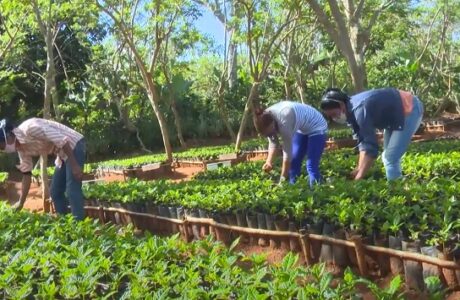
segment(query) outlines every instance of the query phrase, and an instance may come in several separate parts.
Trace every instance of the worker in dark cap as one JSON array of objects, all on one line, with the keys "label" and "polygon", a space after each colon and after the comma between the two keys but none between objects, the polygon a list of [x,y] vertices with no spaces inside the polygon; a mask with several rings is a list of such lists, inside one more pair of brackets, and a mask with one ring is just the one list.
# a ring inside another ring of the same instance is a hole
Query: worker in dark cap
[{"label": "worker in dark cap", "polygon": [[349,124],[358,138],[358,145],[360,153],[358,165],[351,174],[352,178],[358,180],[363,178],[373,164],[378,155],[378,146],[376,134],[376,129],[384,130],[384,141],[382,158],[388,180],[393,180],[402,177],[401,164],[401,159],[407,149],[412,137],[420,125],[423,114],[423,105],[417,97],[409,92],[391,88],[376,89],[362,92],[350,97],[340,89],[330,88],[324,92],[321,102],[321,108],[325,115],[340,124]]}]

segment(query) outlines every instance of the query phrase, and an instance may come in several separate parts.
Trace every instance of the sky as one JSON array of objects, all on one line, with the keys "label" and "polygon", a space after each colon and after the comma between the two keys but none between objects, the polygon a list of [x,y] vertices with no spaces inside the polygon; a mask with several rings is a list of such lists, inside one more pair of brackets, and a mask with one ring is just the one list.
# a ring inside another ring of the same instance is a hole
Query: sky
[{"label": "sky", "polygon": [[202,15],[195,23],[198,30],[199,30],[204,34],[214,39],[217,45],[224,45],[224,29],[223,24],[219,22],[215,16],[207,9],[202,9]]}]

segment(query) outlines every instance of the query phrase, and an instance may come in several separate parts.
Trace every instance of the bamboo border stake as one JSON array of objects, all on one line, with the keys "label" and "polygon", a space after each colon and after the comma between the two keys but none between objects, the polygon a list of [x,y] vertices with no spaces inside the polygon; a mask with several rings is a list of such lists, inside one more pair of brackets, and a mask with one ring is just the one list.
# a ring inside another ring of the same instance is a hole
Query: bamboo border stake
[{"label": "bamboo border stake", "polygon": [[188,225],[188,220],[184,220],[182,225],[183,235],[183,240],[184,238],[186,242],[189,242]]},{"label": "bamboo border stake", "polygon": [[[367,245],[362,244],[362,248],[367,251],[374,252],[404,259],[432,264],[444,268],[452,270],[460,270],[460,265],[455,262],[427,256],[413,252],[408,252],[382,247]],[[274,231],[262,229],[255,229],[228,225],[215,222],[213,219],[206,218],[199,218],[187,217],[184,219],[191,223],[205,224],[210,225],[224,229],[253,234],[265,235],[281,237],[286,237],[301,238],[300,234],[296,232],[282,231]],[[112,208],[94,207],[85,206],[85,209],[94,210],[103,210],[114,211],[161,220],[178,224],[184,224],[183,220],[174,219],[143,213],[138,213],[123,209]],[[310,233],[311,234],[307,234],[309,239],[318,240],[330,244],[349,247],[356,247],[353,242],[337,239],[334,238]]]},{"label": "bamboo border stake", "polygon": [[103,224],[107,223],[105,221],[104,211],[104,208],[101,206],[98,207],[98,213],[99,219]]},{"label": "bamboo border stake", "polygon": [[355,246],[355,251],[357,259],[359,271],[361,276],[368,276],[368,271],[365,258],[365,250],[363,246],[362,240],[360,236],[352,236],[351,239]]},{"label": "bamboo border stake", "polygon": [[300,232],[300,242],[303,253],[305,257],[305,259],[307,266],[309,266],[313,264],[313,261],[310,250],[311,249],[310,244],[310,240],[308,235],[304,229],[303,228]]}]

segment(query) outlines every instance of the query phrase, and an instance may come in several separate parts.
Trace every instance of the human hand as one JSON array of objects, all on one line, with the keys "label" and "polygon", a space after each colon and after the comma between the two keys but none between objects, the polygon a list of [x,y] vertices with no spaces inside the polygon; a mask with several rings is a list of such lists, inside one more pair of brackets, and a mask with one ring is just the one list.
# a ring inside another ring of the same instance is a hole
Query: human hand
[{"label": "human hand", "polygon": [[358,169],[354,169],[351,173],[350,171],[349,178],[353,180],[354,178],[355,180],[358,173],[359,170]]},{"label": "human hand", "polygon": [[271,172],[273,168],[272,164],[267,162],[263,165],[262,170],[263,168],[263,172],[264,171],[267,173]]},{"label": "human hand", "polygon": [[23,208],[24,203],[22,201],[18,200],[12,207],[14,210],[19,211]]},{"label": "human hand", "polygon": [[278,186],[280,186],[284,185],[284,184],[286,181],[286,177],[282,176],[281,175],[279,181]]}]

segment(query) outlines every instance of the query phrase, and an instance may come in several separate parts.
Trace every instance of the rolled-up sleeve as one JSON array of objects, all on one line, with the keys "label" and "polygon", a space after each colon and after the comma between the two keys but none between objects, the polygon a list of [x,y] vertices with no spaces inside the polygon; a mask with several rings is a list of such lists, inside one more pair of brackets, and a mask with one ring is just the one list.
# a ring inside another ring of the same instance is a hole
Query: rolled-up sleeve
[{"label": "rolled-up sleeve", "polygon": [[61,132],[59,131],[55,128],[51,126],[39,126],[34,124],[34,125],[29,126],[26,132],[26,135],[33,137],[53,143],[56,147],[60,149],[63,148],[65,144],[69,141],[68,137]]},{"label": "rolled-up sleeve", "polygon": [[374,126],[372,121],[372,117],[368,114],[367,109],[362,106],[357,108],[354,112],[358,126],[359,126],[358,138],[359,142],[358,147],[360,151],[364,151],[370,156],[376,158],[378,155],[378,143],[376,135],[376,130]]},{"label": "rolled-up sleeve", "polygon": [[25,154],[20,151],[18,151],[18,154],[20,162],[19,165],[16,166],[19,171],[23,173],[31,172],[33,168],[33,160],[31,156]]}]

